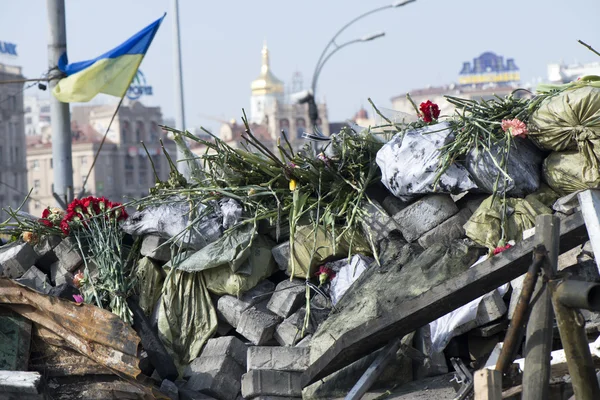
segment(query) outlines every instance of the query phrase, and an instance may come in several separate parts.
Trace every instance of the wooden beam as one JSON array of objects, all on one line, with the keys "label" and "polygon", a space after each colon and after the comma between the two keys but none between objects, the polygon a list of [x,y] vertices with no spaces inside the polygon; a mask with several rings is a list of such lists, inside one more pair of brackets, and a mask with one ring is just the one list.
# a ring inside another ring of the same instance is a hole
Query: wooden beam
[{"label": "wooden beam", "polygon": [[[394,338],[401,337],[431,322],[453,310],[495,289],[499,286],[525,273],[531,263],[534,238],[528,238],[503,253],[490,259],[435,287],[419,296],[405,302],[402,308],[356,327],[337,338],[335,344],[331,347],[305,371],[301,382],[304,387],[336,371],[368,354],[382,347]],[[567,251],[585,242],[588,237],[581,213],[577,212],[561,221],[561,252]]]},{"label": "wooden beam", "polygon": [[502,400],[502,373],[501,371],[486,369],[476,370],[474,376],[474,400]]},{"label": "wooden beam", "polygon": [[[539,275],[534,296],[537,300],[531,309],[529,320],[527,324],[524,352],[525,356],[525,367],[523,377],[523,400],[544,400],[549,398],[550,363],[551,359],[553,328],[553,314],[550,291],[543,282],[543,277]],[[546,249],[545,268],[551,278],[557,271],[560,230],[560,221],[558,217],[551,215],[541,215],[536,217],[536,232],[534,239],[536,245],[543,245]]]},{"label": "wooden beam", "polygon": [[[600,190],[594,189],[589,189],[578,194],[579,201],[584,219],[587,229],[593,250],[595,255],[600,255]],[[598,270],[600,271],[600,256],[595,257]]]}]

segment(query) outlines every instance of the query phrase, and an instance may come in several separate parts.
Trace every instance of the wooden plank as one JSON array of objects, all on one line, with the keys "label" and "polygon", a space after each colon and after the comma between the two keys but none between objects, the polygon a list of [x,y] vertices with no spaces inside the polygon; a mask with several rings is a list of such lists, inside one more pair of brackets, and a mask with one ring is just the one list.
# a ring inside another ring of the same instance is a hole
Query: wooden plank
[{"label": "wooden plank", "polygon": [[[585,222],[594,254],[600,255],[600,190],[594,189],[590,189],[579,193],[578,196],[581,209]],[[596,256],[595,258],[598,270],[600,271],[600,257]]]},{"label": "wooden plank", "polygon": [[[0,371],[0,393],[12,393],[35,394],[39,394],[41,389],[42,381],[42,377],[38,372],[20,371]],[[0,399],[4,397],[0,395]]]},{"label": "wooden plank", "polygon": [[502,372],[496,370],[482,369],[476,371],[474,375],[474,400],[502,400]]},{"label": "wooden plank", "polygon": [[[419,296],[405,302],[402,308],[389,315],[386,314],[375,320],[362,324],[339,337],[331,347],[304,372],[302,383],[303,387],[336,371],[368,354],[382,347],[394,338],[407,334],[429,323],[476,298],[525,273],[531,263],[534,238],[529,238],[519,243],[512,248],[502,253],[500,257],[496,256],[435,287]],[[577,212],[561,221],[561,253],[585,242],[588,237],[581,213]]]},{"label": "wooden plank", "polygon": [[[525,367],[523,377],[523,400],[543,400],[548,399],[549,395],[550,366],[552,346],[553,326],[553,314],[550,291],[543,283],[543,277],[539,276],[533,298],[537,300],[532,308],[527,326],[524,352],[525,356]],[[552,277],[557,271],[560,230],[560,222],[558,217],[551,215],[541,215],[536,217],[536,234],[534,238],[536,245],[541,244],[545,246],[547,253],[545,265]]]}]

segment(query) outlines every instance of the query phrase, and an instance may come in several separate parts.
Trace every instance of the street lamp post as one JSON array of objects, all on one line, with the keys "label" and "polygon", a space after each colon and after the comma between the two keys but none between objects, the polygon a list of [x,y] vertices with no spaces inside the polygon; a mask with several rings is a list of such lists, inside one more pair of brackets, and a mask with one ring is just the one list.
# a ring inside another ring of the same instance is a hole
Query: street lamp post
[{"label": "street lamp post", "polygon": [[[307,100],[309,111],[309,115],[313,129],[316,125],[319,116],[318,112],[318,108],[316,104],[316,90],[318,77],[326,61],[335,53],[348,45],[360,42],[365,42],[377,39],[385,35],[383,32],[378,33],[366,36],[362,38],[349,41],[338,46],[335,41],[340,34],[350,26],[359,20],[367,16],[380,11],[388,9],[401,7],[408,4],[417,1],[415,0],[406,0],[404,1],[400,1],[371,10],[358,16],[343,26],[331,39],[321,54],[316,65],[313,75],[311,85],[311,92],[310,96]],[[332,53],[326,54],[332,45],[336,46]]]}]

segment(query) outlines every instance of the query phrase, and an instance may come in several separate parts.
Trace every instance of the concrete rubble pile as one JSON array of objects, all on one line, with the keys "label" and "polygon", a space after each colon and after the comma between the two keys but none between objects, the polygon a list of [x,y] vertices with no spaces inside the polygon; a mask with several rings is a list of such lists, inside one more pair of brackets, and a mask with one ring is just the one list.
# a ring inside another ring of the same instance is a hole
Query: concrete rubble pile
[{"label": "concrete rubble pile", "polygon": [[[289,245],[284,242],[271,249],[280,270],[238,297],[230,295],[212,296],[219,322],[217,332],[206,342],[199,356],[190,363],[179,377],[163,378],[149,364],[143,368],[160,392],[172,399],[272,399],[299,398],[318,399],[343,398],[377,356],[378,351],[302,390],[301,379],[303,371],[327,349],[338,334],[362,321],[377,317],[378,309],[403,306],[401,298],[396,297],[391,304],[385,304],[385,291],[425,291],[436,284],[435,279],[423,281],[411,273],[411,262],[429,252],[431,267],[443,259],[443,268],[453,269],[451,258],[461,260],[455,267],[464,270],[486,252],[467,239],[463,226],[485,197],[468,194],[462,197],[438,194],[427,195],[409,204],[379,190],[379,200],[370,211],[380,251],[381,267],[374,262],[350,286],[333,307],[329,298],[317,294],[311,298],[309,325],[304,327],[307,301],[304,281],[287,277]],[[375,393],[394,388],[400,393],[409,388],[414,392],[431,390],[438,398],[454,398],[452,358],[459,358],[469,367],[478,368],[492,362],[508,326],[522,282],[515,278],[511,290],[494,291],[483,297],[477,306],[475,318],[460,324],[454,324],[440,351],[438,338],[435,347],[431,337],[440,334],[427,325],[404,337],[395,358],[370,390]],[[5,338],[0,352],[1,374],[15,374],[30,381],[15,398],[46,398],[42,387],[49,387],[53,398],[83,398],[94,390],[101,394],[108,393],[117,387],[130,398],[143,398],[138,388],[116,376],[109,368],[94,362],[62,343],[53,342],[40,332],[39,326],[21,315],[2,308],[0,328]],[[73,275],[82,265],[83,261],[70,238],[48,237],[34,244],[18,241],[0,247],[0,269],[3,276],[43,294],[71,300],[77,290],[73,285]],[[599,281],[590,242],[561,256],[559,268],[585,280]],[[149,261],[157,271],[171,258],[162,238],[150,234],[142,240],[140,263]],[[585,312],[588,334],[597,334],[600,321],[598,313]],[[555,202],[563,217],[575,210],[577,204],[564,208],[565,198]],[[392,394],[390,398],[412,398],[410,394]],[[72,383],[74,379],[86,383],[87,390]],[[447,249],[460,249],[460,255],[447,254]],[[326,295],[333,283],[327,283],[321,290]],[[444,278],[441,269],[433,275]],[[0,391],[12,390],[0,384]],[[427,278],[421,265],[418,272]],[[141,365],[149,362],[141,356]]]}]

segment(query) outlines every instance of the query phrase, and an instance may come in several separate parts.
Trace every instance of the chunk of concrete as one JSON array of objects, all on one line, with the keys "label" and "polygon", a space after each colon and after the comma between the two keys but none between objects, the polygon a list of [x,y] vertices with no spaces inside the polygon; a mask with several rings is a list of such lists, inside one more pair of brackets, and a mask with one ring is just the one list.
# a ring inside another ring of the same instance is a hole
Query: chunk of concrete
[{"label": "chunk of concrete", "polygon": [[171,259],[171,250],[169,245],[163,245],[167,240],[157,235],[146,235],[143,240],[140,251],[141,255],[148,257],[157,261],[166,262]]},{"label": "chunk of concrete", "polygon": [[272,254],[277,265],[280,270],[284,271],[288,269],[289,260],[290,258],[290,248],[289,241],[286,241],[272,248]]},{"label": "chunk of concrete", "polygon": [[190,363],[184,372],[184,377],[190,378],[183,388],[190,390],[201,392],[219,399],[235,399],[240,390],[240,378],[245,370],[231,357],[223,355],[221,356],[199,357]]},{"label": "chunk of concrete", "polygon": [[273,335],[277,326],[282,319],[278,316],[270,312],[258,310],[256,307],[252,307],[242,312],[237,328],[237,332],[256,345],[263,345],[273,338]]},{"label": "chunk of concrete", "polygon": [[77,243],[73,239],[69,238],[65,238],[54,248],[54,252],[60,263],[63,269],[69,272],[75,271],[78,267],[82,265],[83,261],[78,248]]},{"label": "chunk of concrete", "polygon": [[453,240],[465,237],[465,232],[463,225],[468,221],[472,214],[469,208],[464,208],[455,215],[451,217],[447,220],[421,236],[418,240],[418,242],[423,248],[427,248],[436,243],[440,243],[449,246]]},{"label": "chunk of concrete", "polygon": [[49,294],[52,287],[48,278],[46,274],[34,266],[31,266],[27,271],[22,277],[16,280],[16,281],[37,291],[44,294]]},{"label": "chunk of concrete", "polygon": [[292,280],[284,280],[277,285],[274,293],[268,303],[267,308],[274,313],[284,318],[286,318],[299,309],[305,300],[306,287],[304,281],[296,279]]},{"label": "chunk of concrete", "polygon": [[253,370],[243,375],[241,384],[242,394],[245,398],[252,398],[263,395],[277,396],[302,397],[301,372],[278,371],[270,370]]},{"label": "chunk of concrete", "polygon": [[384,209],[388,215],[394,215],[396,214],[408,206],[409,203],[405,202],[398,198],[392,195],[390,195],[385,197],[381,204]]},{"label": "chunk of concrete", "polygon": [[256,286],[243,294],[239,298],[240,300],[250,305],[255,305],[269,300],[275,289],[275,284],[269,280],[265,279],[257,284]]},{"label": "chunk of concrete", "polygon": [[37,255],[33,249],[33,247],[27,243],[14,242],[0,247],[0,275],[12,279],[16,279],[21,277],[30,267],[34,265],[37,259]]},{"label": "chunk of concrete", "polygon": [[456,328],[453,336],[457,336],[465,333],[475,328],[496,320],[500,318],[507,313],[507,308],[503,298],[497,290],[494,291],[485,295],[479,305],[477,310],[476,319],[466,323]]},{"label": "chunk of concrete", "polygon": [[208,340],[201,354],[202,357],[217,357],[225,355],[232,358],[241,366],[246,370],[247,354],[248,348],[239,338],[232,336],[225,336],[227,337],[214,338]]},{"label": "chunk of concrete", "polygon": [[253,346],[248,348],[247,359],[247,371],[254,370],[302,371],[306,370],[309,365],[309,349],[305,347],[287,347]]},{"label": "chunk of concrete", "polygon": [[49,236],[43,236],[33,247],[36,253],[38,258],[35,265],[44,272],[49,273],[51,264],[52,264],[58,260],[54,252],[54,248],[61,242],[62,238],[56,235]]},{"label": "chunk of concrete", "polygon": [[[306,312],[306,309],[303,307],[287,318],[277,327],[274,337],[281,346],[293,346],[300,342],[305,337],[315,332],[318,327],[327,317],[329,310],[313,308],[311,311],[310,318],[308,325],[304,330],[304,337],[302,334]],[[323,308],[322,304],[316,305],[320,297],[312,298],[311,304]]]},{"label": "chunk of concrete", "polygon": [[392,216],[397,223],[406,241],[411,242],[415,241],[424,234],[459,212],[458,208],[449,195],[439,194],[432,194],[424,197]]},{"label": "chunk of concrete", "polygon": [[73,274],[65,269],[59,260],[51,265],[51,280],[55,286],[66,284],[72,285],[73,279]]},{"label": "chunk of concrete", "polygon": [[223,295],[217,302],[217,314],[220,319],[226,322],[235,328],[237,328],[240,320],[240,318],[243,312],[248,309],[251,305],[236,298],[236,297],[228,295]]},{"label": "chunk of concrete", "polygon": [[168,397],[172,400],[179,400],[179,390],[176,384],[173,382],[169,380],[166,379],[162,381],[159,391]]},{"label": "chunk of concrete", "polygon": [[310,335],[307,335],[300,341],[296,344],[296,347],[310,347],[310,342],[312,338],[312,334],[308,334]]}]

